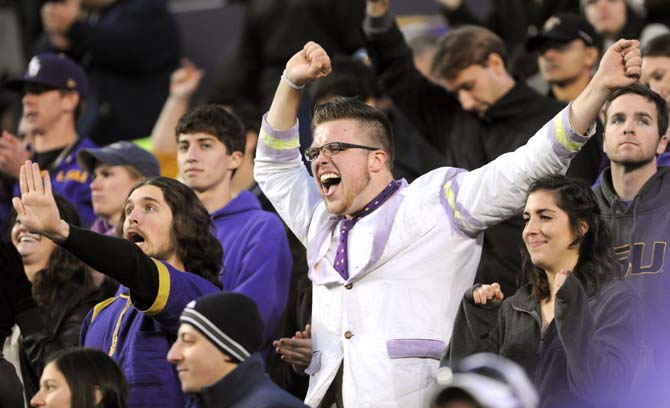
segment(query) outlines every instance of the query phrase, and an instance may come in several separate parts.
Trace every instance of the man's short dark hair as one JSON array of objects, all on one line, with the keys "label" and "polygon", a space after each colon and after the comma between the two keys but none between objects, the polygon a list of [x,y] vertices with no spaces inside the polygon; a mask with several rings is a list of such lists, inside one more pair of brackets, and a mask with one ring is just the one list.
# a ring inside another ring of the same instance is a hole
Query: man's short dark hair
[{"label": "man's short dark hair", "polygon": [[349,119],[357,121],[361,124],[370,142],[376,145],[371,147],[378,147],[386,152],[387,156],[387,167],[392,171],[394,158],[393,135],[390,123],[384,113],[376,108],[370,106],[356,98],[338,97],[333,100],[316,106],[312,123],[312,130],[322,123],[345,119]]},{"label": "man's short dark hair", "polygon": [[493,32],[483,27],[467,25],[450,31],[438,41],[437,48],[431,67],[431,71],[434,75],[449,80],[456,78],[461,71],[473,65],[480,65],[484,66],[489,56],[493,53],[498,54],[507,67],[507,50],[503,41]]},{"label": "man's short dark hair", "polygon": [[610,106],[614,100],[621,96],[631,94],[638,95],[655,105],[657,113],[657,124],[659,133],[659,137],[663,136],[667,132],[669,119],[668,114],[668,107],[666,101],[658,94],[642,84],[636,82],[626,87],[616,89],[609,97],[605,103],[604,107],[605,123],[605,127],[607,127],[607,121],[608,111]]},{"label": "man's short dark hair", "polygon": [[[179,258],[187,271],[205,278],[220,288],[221,284],[218,278],[222,263],[223,250],[219,241],[213,234],[214,228],[209,213],[194,192],[184,184],[176,180],[164,177],[149,177],[137,183],[127,196],[140,187],[147,185],[158,187],[162,192],[164,198],[173,215],[171,230],[175,242],[177,246],[176,251]],[[117,235],[121,237],[126,216],[125,211],[121,211],[121,216],[117,226]]]},{"label": "man's short dark hair", "polygon": [[178,140],[180,134],[188,134],[203,133],[211,135],[215,137],[223,143],[226,147],[228,154],[237,151],[244,153],[245,149],[246,139],[245,129],[239,118],[232,113],[222,105],[207,104],[195,107],[188,111],[179,121],[176,127],[176,136]]},{"label": "man's short dark hair", "polygon": [[643,57],[670,57],[670,33],[666,33],[652,38],[643,48],[642,53]]}]

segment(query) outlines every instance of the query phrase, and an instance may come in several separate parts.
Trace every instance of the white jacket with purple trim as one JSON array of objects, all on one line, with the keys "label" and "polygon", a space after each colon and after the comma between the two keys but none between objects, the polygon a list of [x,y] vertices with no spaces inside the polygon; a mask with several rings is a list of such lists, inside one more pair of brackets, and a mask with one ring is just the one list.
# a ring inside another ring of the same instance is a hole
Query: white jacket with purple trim
[{"label": "white jacket with purple trim", "polygon": [[568,106],[523,146],[476,170],[469,171],[453,168],[439,168],[408,184],[404,180],[401,188],[378,209],[360,220],[351,231],[348,240],[349,279],[345,281],[332,266],[339,239],[339,217],[328,212],[314,181],[303,165],[299,151],[298,125],[287,131],[274,131],[264,118],[255,163],[255,178],[282,218],[306,247],[310,278],[313,283],[312,333],[313,341],[313,357],[308,371],[311,376],[305,403],[315,407],[319,405],[343,361],[343,398],[345,407],[427,407],[433,394],[439,360],[451,336],[454,319],[464,292],[472,285],[481,253],[483,232],[488,227],[520,212],[523,207],[527,188],[532,180],[540,176],[565,172],[570,160],[588,139],[575,133],[569,125]]}]

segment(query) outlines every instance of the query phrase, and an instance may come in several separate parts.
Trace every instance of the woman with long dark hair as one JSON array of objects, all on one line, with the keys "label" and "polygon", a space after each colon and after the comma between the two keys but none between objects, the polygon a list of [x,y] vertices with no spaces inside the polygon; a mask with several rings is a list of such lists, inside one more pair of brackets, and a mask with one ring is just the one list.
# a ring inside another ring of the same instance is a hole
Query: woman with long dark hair
[{"label": "woman with long dark hair", "polygon": [[[25,353],[28,364],[22,364],[21,370],[28,397],[37,389],[37,382],[46,362],[53,354],[69,347],[78,346],[81,326],[85,316],[96,304],[102,300],[100,292],[93,286],[86,265],[66,250],[45,237],[35,234],[30,234],[15,217],[11,233],[11,242],[17,249],[4,260],[10,263],[3,268],[12,270],[17,282],[26,282],[22,286],[31,287],[26,279],[32,283],[32,298],[38,307],[28,307],[14,317],[21,331],[20,347]],[[60,195],[55,195],[56,204],[63,219],[74,225],[82,225],[76,207]],[[17,301],[26,303],[26,299],[21,299]],[[30,295],[25,293],[26,298]]]},{"label": "woman with long dark hair", "polygon": [[585,182],[561,176],[553,176],[537,180],[530,186],[523,214],[525,222],[523,233],[525,268],[529,283],[505,300],[498,284],[476,285],[467,292],[460,308],[447,356],[451,362],[479,351],[495,352],[520,364],[534,380],[540,394],[542,407],[571,407],[614,406],[624,396],[633,374],[639,349],[638,331],[636,327],[638,299],[618,274],[609,232],[600,215],[600,210],[593,192]]},{"label": "woman with long dark hair", "polygon": [[31,403],[33,407],[56,408],[126,408],[128,391],[127,382],[123,373],[114,361],[102,351],[96,349],[82,348],[73,348],[55,355],[46,366],[41,376],[39,392],[32,398]]}]

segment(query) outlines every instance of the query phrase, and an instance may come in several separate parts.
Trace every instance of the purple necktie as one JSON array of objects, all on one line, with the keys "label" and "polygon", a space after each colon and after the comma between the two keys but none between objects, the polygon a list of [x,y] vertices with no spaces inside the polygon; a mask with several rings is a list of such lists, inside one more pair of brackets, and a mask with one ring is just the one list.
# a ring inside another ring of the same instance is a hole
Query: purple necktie
[{"label": "purple necktie", "polygon": [[336,271],[346,280],[349,278],[348,267],[348,255],[347,248],[348,236],[353,227],[360,219],[369,214],[381,206],[400,186],[400,182],[394,180],[378,195],[372,200],[360,211],[352,216],[352,218],[343,218],[341,222],[339,243],[335,260],[333,265]]}]

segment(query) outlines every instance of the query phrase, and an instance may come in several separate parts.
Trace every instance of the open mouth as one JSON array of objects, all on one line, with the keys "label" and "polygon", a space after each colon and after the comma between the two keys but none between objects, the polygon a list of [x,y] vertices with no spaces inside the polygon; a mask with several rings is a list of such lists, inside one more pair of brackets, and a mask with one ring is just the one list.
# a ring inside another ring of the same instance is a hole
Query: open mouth
[{"label": "open mouth", "polygon": [[341,184],[341,180],[340,176],[335,173],[325,173],[320,176],[319,180],[322,186],[323,191],[325,196],[331,195],[334,191],[337,185]]},{"label": "open mouth", "polygon": [[127,237],[128,240],[136,244],[141,244],[145,242],[145,238],[139,233],[135,231],[130,231],[132,232],[128,232]]}]

